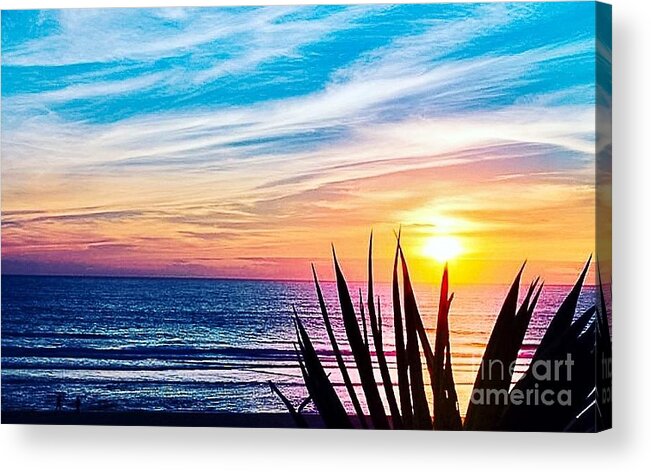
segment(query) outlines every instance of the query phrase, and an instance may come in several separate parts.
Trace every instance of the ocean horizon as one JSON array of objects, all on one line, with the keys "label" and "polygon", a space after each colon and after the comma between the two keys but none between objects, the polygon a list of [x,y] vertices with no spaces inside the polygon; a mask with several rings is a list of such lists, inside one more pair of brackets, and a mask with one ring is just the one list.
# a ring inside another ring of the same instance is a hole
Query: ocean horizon
[{"label": "ocean horizon", "polygon": [[[2,411],[54,411],[57,395],[63,395],[65,409],[72,410],[78,396],[84,411],[167,411],[245,413],[285,413],[284,407],[267,384],[272,380],[296,405],[307,396],[297,361],[294,343],[293,306],[304,322],[348,411],[354,413],[324,332],[313,282],[301,281],[152,277],[9,275],[2,274]],[[509,286],[503,285],[462,285],[452,288],[455,294],[450,313],[452,359],[461,412],[465,413],[472,384],[494,321]],[[549,321],[568,292],[566,285],[545,286],[519,356],[515,380],[525,369]],[[438,286],[415,285],[417,299],[430,339],[434,339],[438,298]],[[323,281],[322,287],[337,339],[346,339],[340,316],[335,282]],[[386,354],[392,377],[396,381],[392,315],[383,316]],[[391,314],[390,284],[375,282],[382,314]],[[594,303],[595,287],[585,286],[577,310],[578,315]],[[350,352],[343,353],[359,395],[363,397]],[[350,282],[351,293],[357,301],[360,288],[366,301],[366,283]]]}]

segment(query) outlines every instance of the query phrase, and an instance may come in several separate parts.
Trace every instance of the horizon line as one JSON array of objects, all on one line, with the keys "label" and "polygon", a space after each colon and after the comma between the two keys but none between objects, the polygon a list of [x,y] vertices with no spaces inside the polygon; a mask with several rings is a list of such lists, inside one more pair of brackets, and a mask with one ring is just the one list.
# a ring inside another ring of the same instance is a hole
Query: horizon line
[{"label": "horizon line", "polygon": [[[103,279],[107,278],[122,279],[145,279],[192,280],[221,281],[242,281],[265,282],[289,282],[314,283],[313,278],[305,279],[277,278],[227,277],[225,276],[198,276],[166,275],[123,275],[93,274],[88,275],[72,274],[35,274],[13,273],[5,273],[0,271],[0,277],[36,277],[45,278],[49,277],[66,278],[99,278]],[[469,286],[507,286],[512,284],[512,282],[498,283],[483,282],[469,283],[459,282],[454,285]],[[553,287],[556,286],[572,286],[574,283],[546,283],[545,286]],[[346,279],[347,283],[364,284],[368,283],[367,280]],[[318,278],[319,283],[336,283],[336,279],[324,279]],[[425,282],[414,282],[414,285],[428,285],[439,286],[440,284]],[[385,284],[391,284],[391,281],[385,281],[374,279],[374,283]],[[584,284],[585,287],[596,287],[596,284]],[[527,285],[523,281],[520,285]]]}]

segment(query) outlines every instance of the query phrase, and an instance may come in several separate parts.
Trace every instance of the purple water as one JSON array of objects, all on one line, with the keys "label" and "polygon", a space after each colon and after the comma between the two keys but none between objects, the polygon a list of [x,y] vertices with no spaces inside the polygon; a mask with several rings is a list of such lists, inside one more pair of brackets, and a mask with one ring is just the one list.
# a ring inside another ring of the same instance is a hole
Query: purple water
[{"label": "purple water", "polygon": [[[307,395],[298,369],[293,343],[295,335],[290,315],[294,304],[318,348],[323,350],[324,363],[348,408],[353,411],[327,344],[312,282],[181,279],[2,276],[2,410],[53,410],[57,392],[65,393],[64,408],[71,408],[78,394],[85,410],[147,410],[249,412],[281,412],[286,410],[265,383],[272,379],[286,395],[298,404]],[[452,357],[462,413],[466,410],[468,398],[487,339],[508,287],[504,286],[458,286],[455,291],[450,318]],[[545,326],[570,288],[566,286],[549,286],[544,289],[521,352],[518,371],[522,371],[540,339]],[[395,364],[389,284],[376,284],[376,294],[381,297],[386,351],[395,381]],[[438,287],[416,286],[417,301],[433,343]],[[322,286],[338,340],[345,340],[334,283],[325,282]],[[594,303],[595,288],[587,287],[583,292],[577,313]],[[367,290],[363,284],[350,283],[352,294],[360,288]]]}]

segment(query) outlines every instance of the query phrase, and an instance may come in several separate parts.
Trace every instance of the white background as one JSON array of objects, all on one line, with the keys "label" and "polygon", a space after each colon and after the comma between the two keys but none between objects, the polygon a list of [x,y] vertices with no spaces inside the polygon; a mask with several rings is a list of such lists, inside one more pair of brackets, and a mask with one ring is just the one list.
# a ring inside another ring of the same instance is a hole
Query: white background
[{"label": "white background", "polygon": [[[0,430],[0,462],[4,470],[91,470],[95,471],[204,469],[237,471],[244,470],[349,470],[354,467],[362,470],[404,472],[408,470],[492,471],[651,470],[651,349],[651,286],[649,282],[651,231],[649,220],[651,197],[651,156],[648,150],[651,128],[649,120],[650,94],[651,2],[643,0],[613,0],[614,85],[614,163],[614,211],[613,222],[614,244],[614,429],[597,435],[484,433],[258,430],[244,429],[1,425]],[[0,1],[2,9],[27,8],[211,5],[277,3],[320,3],[289,1],[232,1],[132,0],[44,1]],[[328,3],[342,3],[331,0],[321,0]]]}]

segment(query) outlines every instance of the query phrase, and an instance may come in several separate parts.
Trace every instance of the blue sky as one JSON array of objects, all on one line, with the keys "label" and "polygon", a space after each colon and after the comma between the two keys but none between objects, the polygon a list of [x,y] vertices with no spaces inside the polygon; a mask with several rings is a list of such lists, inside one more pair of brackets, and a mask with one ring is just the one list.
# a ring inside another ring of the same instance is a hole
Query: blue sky
[{"label": "blue sky", "polygon": [[[410,171],[495,161],[494,179],[540,176],[537,184],[565,186],[589,185],[594,135],[595,20],[594,3],[554,3],[387,5],[6,11],[2,13],[2,77],[3,225],[23,231],[16,235],[16,254],[37,257],[43,251],[32,235],[43,230],[39,212],[80,222],[80,231],[89,232],[87,208],[125,218],[124,225],[140,217],[139,224],[192,223],[187,209],[218,198],[224,205],[203,217],[218,227],[232,223],[233,212],[246,221],[246,228],[274,246],[254,220],[272,208],[285,220],[295,212],[276,208],[273,202],[332,196],[332,186]],[[185,235],[198,233],[197,228],[183,228]],[[94,238],[105,240],[95,227]]]},{"label": "blue sky", "polygon": [[[410,114],[418,116],[494,108],[540,98],[559,104],[592,104],[594,15],[591,3],[549,4],[396,5],[236,8],[4,11],[2,22],[3,81],[2,98],[9,101],[5,114],[12,124],[15,112],[20,116],[53,113],[67,121],[105,123],[153,113],[225,109],[300,97],[368,82],[370,87],[386,81],[387,96],[380,96],[366,106],[370,121],[388,121]],[[467,77],[454,77],[455,93],[444,90],[447,72],[466,72]],[[395,82],[416,76],[424,77],[421,83],[399,88]]]}]

